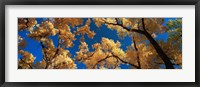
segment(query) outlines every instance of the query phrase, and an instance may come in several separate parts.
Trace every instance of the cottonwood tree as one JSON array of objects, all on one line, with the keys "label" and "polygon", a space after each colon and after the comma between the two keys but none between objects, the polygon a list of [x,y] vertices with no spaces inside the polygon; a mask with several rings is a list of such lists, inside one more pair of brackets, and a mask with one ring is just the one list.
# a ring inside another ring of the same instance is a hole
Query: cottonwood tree
[{"label": "cottonwood tree", "polygon": [[[144,41],[146,38],[151,44],[160,58],[161,58],[165,65],[167,69],[174,69],[173,64],[170,60],[174,58],[169,58],[167,54],[166,54],[162,48],[154,38],[157,37],[155,36],[164,32],[167,32],[168,29],[164,26],[163,27],[164,19],[165,18],[94,18],[95,24],[99,27],[104,24],[109,28],[117,31],[119,36],[122,37],[126,36],[127,35],[131,35],[136,38],[139,38],[135,36],[139,34],[140,37],[141,38],[139,39]],[[180,24],[179,25],[175,23],[170,27],[179,26],[180,26]],[[179,23],[181,23],[182,21],[179,20]],[[179,29],[181,29],[180,27]]]},{"label": "cottonwood tree", "polygon": [[[82,18],[49,18],[45,20],[40,24],[37,23],[36,19],[32,18],[18,18],[18,31],[28,31],[27,36],[32,39],[39,42],[41,46],[42,54],[42,61],[34,63],[36,57],[29,52],[23,50],[25,48],[27,43],[25,39],[18,36],[18,53],[23,56],[18,61],[18,68],[29,69],[61,69],[65,68],[72,69],[77,68],[75,61],[81,62],[85,64],[87,68],[92,69],[119,69],[121,64],[126,64],[131,66],[131,68],[141,69],[160,68],[160,65],[164,64],[167,69],[174,69],[173,65],[176,64],[181,66],[182,64],[182,30],[182,19],[172,20],[168,21],[167,25],[163,27],[164,19],[162,18],[88,18],[85,23]],[[92,21],[100,30],[102,25],[106,25],[109,29],[116,30],[119,38],[123,39],[127,34],[132,40],[132,44],[126,48],[127,50],[121,50],[121,44],[119,41],[115,41],[110,38],[102,37],[101,43],[96,43],[92,45],[93,50],[89,50],[88,45],[85,41],[85,35],[92,39],[98,32],[91,31],[90,26]],[[68,48],[75,46],[73,41],[77,40],[75,37],[76,35],[81,36],[79,50],[76,54],[74,58],[71,58],[71,55]],[[164,33],[168,33],[169,37],[166,42],[159,40],[154,40],[158,35]],[[58,35],[58,41],[54,41],[48,37]],[[56,47],[53,43],[57,42]]]},{"label": "cottonwood tree", "polygon": [[[70,26],[73,28],[77,26],[81,26],[82,25],[84,27],[89,25],[87,24],[83,25],[83,19],[79,18],[56,18],[49,20],[51,19],[42,22],[41,24],[37,24],[36,20],[33,18],[21,18],[19,19],[18,20],[18,31],[22,31],[25,30],[29,32],[29,34],[27,34],[28,37],[37,41],[40,42],[42,48],[42,52],[43,56],[42,61],[38,62],[34,65],[33,66],[34,59],[35,59],[31,53],[23,51],[22,49],[19,49],[19,53],[21,54],[23,58],[20,59],[19,62],[18,66],[21,68],[43,68],[47,69],[58,68],[76,68],[76,65],[70,56],[71,55],[67,49],[67,48],[72,47],[73,47],[73,41],[76,40],[75,35],[71,30]],[[85,28],[81,28],[83,29],[81,32],[81,29],[77,29],[77,34],[81,33],[82,32],[87,32],[87,33],[91,39],[94,35],[94,32],[90,31],[88,27]],[[53,40],[48,37],[51,36],[56,36],[54,35],[58,35],[58,45],[56,46],[54,45]],[[19,44],[18,42],[19,47],[21,47],[21,44],[24,43],[23,39],[19,40]]]}]

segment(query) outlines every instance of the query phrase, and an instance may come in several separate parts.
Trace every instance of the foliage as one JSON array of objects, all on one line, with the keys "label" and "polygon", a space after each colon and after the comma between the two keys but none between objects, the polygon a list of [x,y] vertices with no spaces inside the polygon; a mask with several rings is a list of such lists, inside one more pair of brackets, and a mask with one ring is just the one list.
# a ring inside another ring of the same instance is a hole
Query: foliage
[{"label": "foliage", "polygon": [[[80,18],[48,18],[40,23],[39,24],[35,18],[18,18],[18,32],[27,31],[28,38],[32,39],[40,43],[41,48],[42,52],[42,61],[35,61],[36,57],[29,52],[25,50],[26,46],[29,42],[25,39],[18,35],[18,53],[23,57],[18,59],[18,68],[21,69],[74,69],[78,68],[76,62],[85,64],[88,69],[120,69],[122,64],[126,64],[129,68],[136,69],[153,69],[164,68],[160,65],[165,65],[169,69],[175,68],[172,65],[177,65],[182,66],[182,19],[169,20],[165,26],[164,22],[164,18],[90,18],[86,19]],[[101,30],[103,25],[107,27],[107,28],[117,32],[119,38],[124,39],[124,37],[128,37],[132,39],[132,44],[129,46],[127,46],[127,51],[122,49],[120,41],[116,41],[111,38],[101,37],[101,42],[93,44],[91,50],[85,40],[85,34],[88,38],[93,39],[98,32],[95,32],[94,29],[91,29],[91,23],[93,23]],[[77,40],[76,36],[81,36],[80,41],[79,49],[73,57],[68,49],[74,46],[76,40]],[[157,39],[156,38],[160,35],[165,33],[169,34],[166,41]],[[58,37],[56,42],[49,37]]]}]

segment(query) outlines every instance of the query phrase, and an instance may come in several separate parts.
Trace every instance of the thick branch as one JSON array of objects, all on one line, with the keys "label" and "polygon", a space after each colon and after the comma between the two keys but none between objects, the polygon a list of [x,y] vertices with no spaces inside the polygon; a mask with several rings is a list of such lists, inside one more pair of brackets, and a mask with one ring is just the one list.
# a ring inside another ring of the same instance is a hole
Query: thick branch
[{"label": "thick branch", "polygon": [[158,54],[164,62],[167,69],[174,69],[173,65],[169,58],[164,52],[158,44],[151,35],[147,32],[145,28],[144,20],[142,17],[143,30],[144,28],[144,34],[146,37],[150,42],[153,46]]},{"label": "thick branch", "polygon": [[144,22],[144,18],[142,18],[142,26],[144,31],[147,32],[146,29]]}]

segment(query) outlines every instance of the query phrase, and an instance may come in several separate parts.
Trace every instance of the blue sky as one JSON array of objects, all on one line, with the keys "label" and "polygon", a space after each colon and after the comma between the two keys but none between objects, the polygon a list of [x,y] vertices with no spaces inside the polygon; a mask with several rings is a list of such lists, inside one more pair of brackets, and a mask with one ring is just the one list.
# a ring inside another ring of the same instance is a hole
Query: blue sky
[{"label": "blue sky", "polygon": [[[104,37],[112,39],[115,41],[117,41],[121,42],[121,48],[125,51],[127,48],[128,45],[129,47],[132,43],[131,37],[127,36],[123,39],[120,39],[118,36],[116,31],[114,30],[109,29],[104,25],[100,28],[102,29],[98,29],[94,23],[95,22],[91,22],[90,27],[91,31],[94,31],[96,34],[93,39],[88,38],[86,34],[84,37],[85,37],[85,42],[88,44],[90,52],[92,49],[92,45],[96,43],[100,43],[101,42],[101,38]],[[19,31],[18,34],[19,35],[27,41],[28,43],[25,49],[24,50],[29,52],[33,54],[36,58],[35,62],[34,63],[38,62],[42,60],[42,52],[40,43],[32,39],[27,37],[27,36],[25,35],[30,33],[26,31]],[[79,49],[78,48],[80,44],[79,38],[80,40],[81,36],[77,36],[77,35],[75,36],[76,40],[72,42],[74,42],[74,46],[71,48],[67,48],[67,50],[69,50],[72,55],[71,57],[73,58],[76,54],[76,53]],[[168,36],[167,32],[162,34],[160,34],[154,39],[161,39],[165,41],[167,40]],[[54,35],[56,36],[50,36],[49,39],[50,37],[53,41],[55,46],[59,43],[57,41],[58,35]],[[86,68],[86,66],[82,63],[74,62],[77,64],[77,68],[82,69]],[[121,68],[125,69],[130,67],[129,65],[123,64],[122,63]],[[40,24],[44,19],[45,18],[37,18],[37,23]],[[165,18],[164,20],[164,24],[162,25],[166,25],[166,22],[171,19],[174,20],[174,18]],[[18,58],[21,58],[21,55],[18,55]],[[163,64],[162,68],[166,67]],[[86,20],[87,19],[84,19],[84,23]],[[76,29],[71,29],[72,31]]]}]

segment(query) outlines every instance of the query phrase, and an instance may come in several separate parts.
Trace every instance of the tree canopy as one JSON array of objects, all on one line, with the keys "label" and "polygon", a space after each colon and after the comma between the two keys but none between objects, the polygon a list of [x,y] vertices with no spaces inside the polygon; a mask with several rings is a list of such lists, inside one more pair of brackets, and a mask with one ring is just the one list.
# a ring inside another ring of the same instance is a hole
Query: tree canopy
[{"label": "tree canopy", "polygon": [[[182,18],[18,18],[18,69],[78,69],[82,68],[89,69],[123,69],[124,67],[128,69],[167,69],[182,68]],[[101,35],[105,33],[105,36]]]}]

